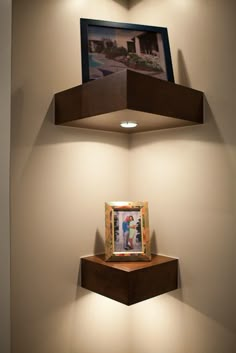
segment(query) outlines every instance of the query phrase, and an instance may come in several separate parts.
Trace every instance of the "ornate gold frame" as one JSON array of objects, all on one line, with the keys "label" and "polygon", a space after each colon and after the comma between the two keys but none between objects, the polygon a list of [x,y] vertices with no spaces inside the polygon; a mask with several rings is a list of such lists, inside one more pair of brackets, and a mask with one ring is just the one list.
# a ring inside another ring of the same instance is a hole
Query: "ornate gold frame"
[{"label": "ornate gold frame", "polygon": [[[150,261],[151,259],[148,210],[148,203],[141,201],[114,201],[105,203],[105,261]],[[131,238],[130,228],[136,229],[132,237],[136,239]],[[131,239],[132,241],[133,249],[131,246]],[[132,227],[130,224],[132,220]]]}]

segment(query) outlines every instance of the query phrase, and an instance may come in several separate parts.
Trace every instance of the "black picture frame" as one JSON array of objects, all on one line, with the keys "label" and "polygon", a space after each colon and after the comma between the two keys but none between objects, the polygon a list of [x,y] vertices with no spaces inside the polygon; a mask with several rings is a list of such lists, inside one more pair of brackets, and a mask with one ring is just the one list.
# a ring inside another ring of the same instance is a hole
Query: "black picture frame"
[{"label": "black picture frame", "polygon": [[[82,79],[83,83],[93,80],[124,69],[130,69],[150,75],[168,81],[174,82],[174,78],[171,55],[167,28],[161,27],[105,21],[80,18],[81,38],[82,72]],[[126,44],[118,47],[118,42]],[[132,35],[136,33],[133,39],[128,37]],[[96,53],[96,61],[93,60]],[[125,42],[126,38],[130,39]]]}]

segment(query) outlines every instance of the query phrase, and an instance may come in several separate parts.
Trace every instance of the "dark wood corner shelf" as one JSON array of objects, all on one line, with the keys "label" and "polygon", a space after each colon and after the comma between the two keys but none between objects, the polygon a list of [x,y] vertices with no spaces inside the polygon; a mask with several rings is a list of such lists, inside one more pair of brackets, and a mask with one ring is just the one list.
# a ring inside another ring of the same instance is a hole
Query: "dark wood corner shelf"
[{"label": "dark wood corner shelf", "polygon": [[[203,92],[170,82],[162,80],[130,70],[125,70],[69,89],[55,94],[55,124],[109,131],[128,133],[132,133],[162,129],[203,123]],[[125,129],[120,127],[120,122],[129,120],[136,121],[139,125],[133,129]]]},{"label": "dark wood corner shelf", "polygon": [[92,291],[127,305],[131,305],[164,293],[174,290],[178,288],[178,259],[159,255],[152,255],[152,260],[149,262],[104,262],[105,255],[96,255],[87,257],[81,258],[81,286]]}]

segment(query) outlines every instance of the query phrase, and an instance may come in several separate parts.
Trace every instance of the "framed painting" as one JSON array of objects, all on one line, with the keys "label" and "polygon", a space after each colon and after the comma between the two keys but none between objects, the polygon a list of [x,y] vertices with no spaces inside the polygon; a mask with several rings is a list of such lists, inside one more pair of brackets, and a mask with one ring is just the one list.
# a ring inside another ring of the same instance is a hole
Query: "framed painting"
[{"label": "framed painting", "polygon": [[151,259],[148,211],[148,203],[141,201],[134,202],[132,201],[115,201],[113,202],[105,202],[105,261],[150,261]]},{"label": "framed painting", "polygon": [[100,78],[105,76],[125,69],[129,69],[161,79],[174,82],[174,78],[171,57],[167,28],[161,27],[103,21],[90,19],[80,19],[81,33],[82,72],[82,77],[83,83],[92,80]]}]

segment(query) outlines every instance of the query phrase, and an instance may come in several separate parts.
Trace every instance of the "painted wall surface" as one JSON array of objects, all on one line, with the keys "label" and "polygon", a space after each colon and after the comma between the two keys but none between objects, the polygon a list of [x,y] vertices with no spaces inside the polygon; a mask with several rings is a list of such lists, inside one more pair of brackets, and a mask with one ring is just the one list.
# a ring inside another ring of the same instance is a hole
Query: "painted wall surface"
[{"label": "painted wall surface", "polygon": [[[140,176],[132,182],[132,198],[149,199],[150,219],[153,236],[153,245],[159,253],[180,257],[180,273],[181,289],[170,294],[155,298],[146,303],[141,303],[133,307],[133,334],[142,330],[143,334],[134,337],[133,353],[143,353],[147,341],[148,345],[147,353],[178,353],[186,352],[201,353],[226,353],[236,352],[236,307],[235,303],[236,287],[235,269],[236,265],[236,193],[236,122],[235,118],[236,106],[236,71],[235,67],[236,51],[235,33],[236,27],[234,17],[236,6],[234,1],[217,1],[186,0],[150,1],[136,1],[130,12],[131,22],[164,26],[168,29],[176,82],[205,91],[205,125],[136,135],[132,139],[130,156],[132,173]],[[145,311],[145,326],[137,318]]]},{"label": "painted wall surface", "polygon": [[11,1],[7,0],[2,0],[0,3],[0,83],[0,176],[0,259],[0,315],[1,319],[0,330],[0,349],[1,353],[10,353],[10,230],[9,207],[9,190],[10,168],[10,99],[11,93],[10,89],[11,75]]},{"label": "painted wall surface", "polygon": [[[236,352],[235,291],[235,173],[236,169],[235,136],[235,73],[234,20],[235,6],[233,1],[173,0],[165,1],[149,0],[121,1],[99,0],[41,1],[15,0],[13,6],[12,172],[12,353],[98,353],[102,352],[149,353],[231,353]],[[130,139],[124,135],[53,126],[53,93],[81,83],[80,38],[79,17],[155,25],[168,27],[176,82],[205,91],[206,97],[206,124],[199,126],[135,135]],[[77,287],[80,256],[103,251],[104,217],[104,201],[128,199],[149,200],[152,251],[180,257],[180,290],[128,307]]]},{"label": "painted wall surface", "polygon": [[[107,0],[98,1],[42,1],[20,0],[13,3],[12,132],[12,323],[12,353],[24,353],[109,352],[116,353],[128,351],[129,341],[127,334],[129,315],[125,307],[94,295],[78,286],[80,257],[97,252],[103,252],[105,201],[127,199],[128,185],[128,138],[123,135],[66,128],[54,125],[53,104],[54,93],[81,84],[80,38],[80,17],[110,18],[116,21],[126,20],[127,8]],[[114,345],[115,337],[119,341]]]}]

